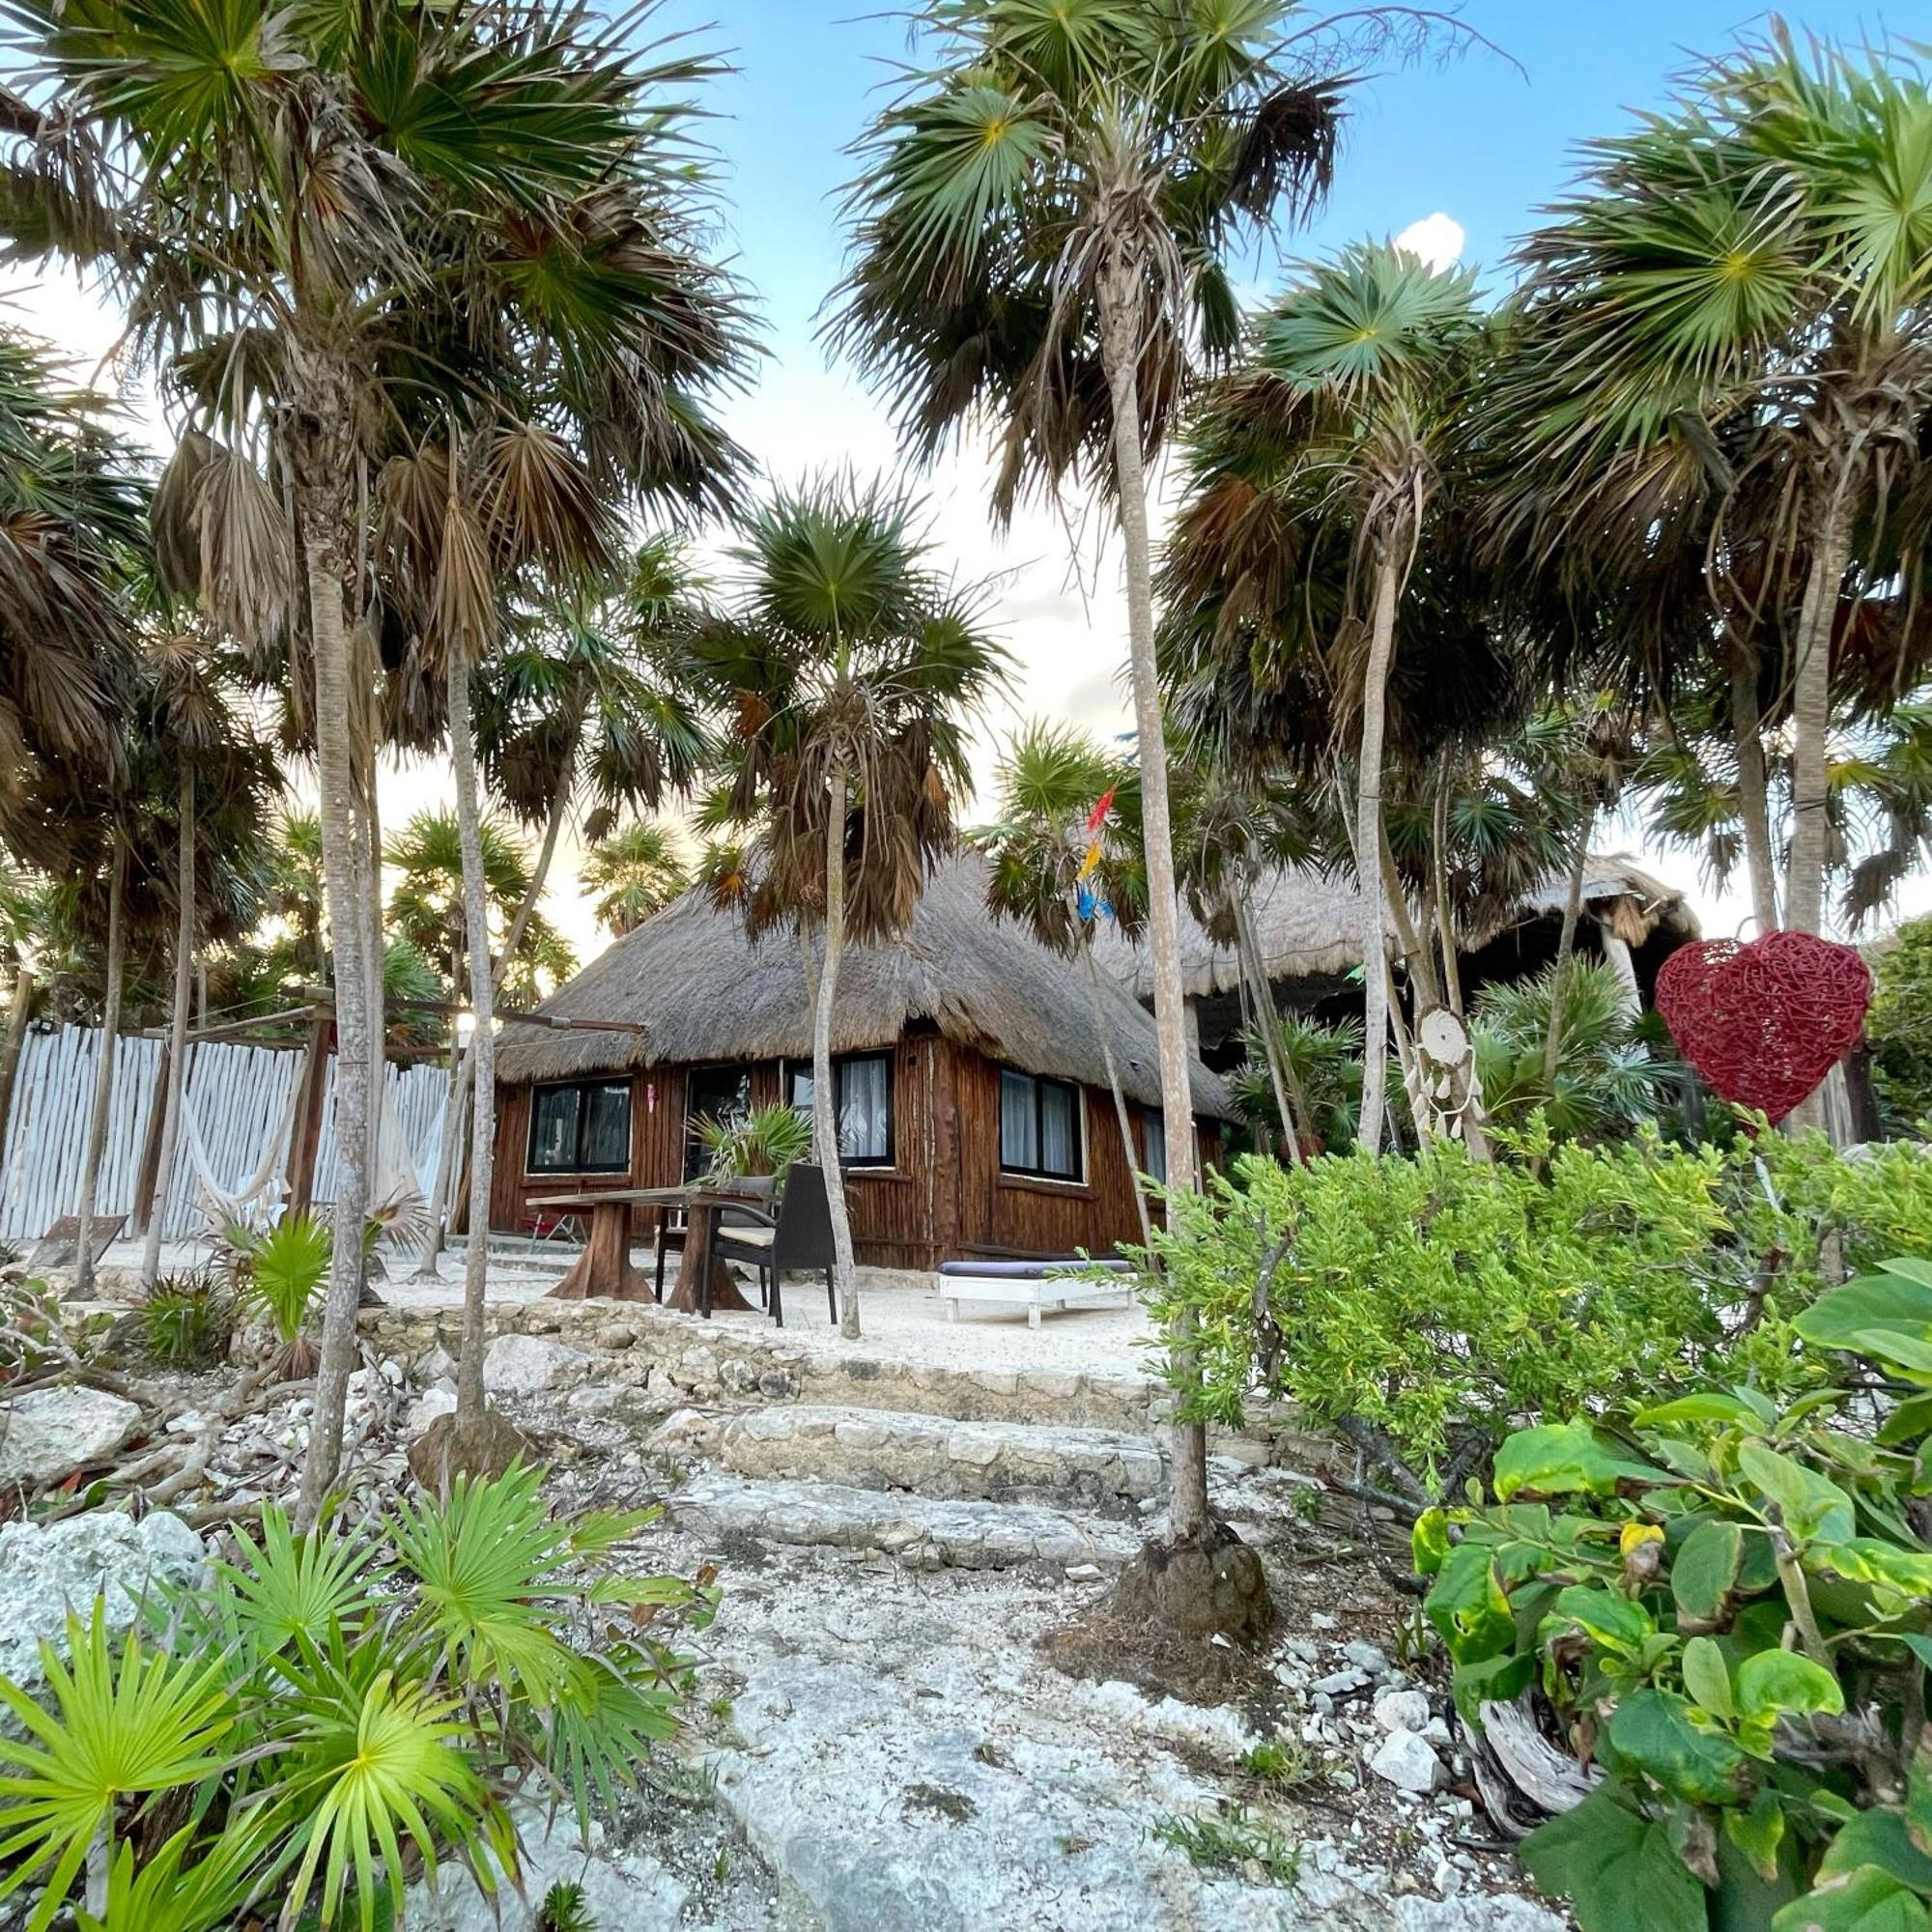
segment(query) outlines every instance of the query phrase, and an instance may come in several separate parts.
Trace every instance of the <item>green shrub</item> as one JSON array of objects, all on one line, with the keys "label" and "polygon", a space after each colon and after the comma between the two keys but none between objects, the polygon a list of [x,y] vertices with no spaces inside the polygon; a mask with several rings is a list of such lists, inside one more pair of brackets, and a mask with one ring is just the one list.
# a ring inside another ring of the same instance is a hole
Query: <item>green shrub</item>
[{"label": "green shrub", "polygon": [[223,1283],[208,1270],[191,1270],[159,1279],[137,1312],[144,1350],[153,1361],[173,1368],[202,1368],[215,1365],[225,1358],[234,1325],[234,1302]]},{"label": "green shrub", "polygon": [[1556,1148],[1540,1176],[1530,1161],[1479,1162],[1452,1144],[1412,1155],[1327,1156],[1298,1170],[1248,1156],[1200,1193],[1170,1196],[1171,1231],[1154,1235],[1164,1269],[1148,1293],[1163,1324],[1186,1308],[1196,1317],[1202,1391],[1194,1406],[1210,1421],[1236,1422],[1254,1391],[1293,1401],[1312,1421],[1342,1427],[1381,1459],[1405,1492],[1424,1463],[1496,1442],[1525,1417],[1629,1409],[1714,1380],[1753,1379],[1773,1394],[1795,1392],[1818,1374],[1792,1355],[1787,1320],[1850,1268],[1932,1243],[1932,1160],[1903,1145],[1847,1162],[1816,1139],[1684,1150],[1648,1137],[1605,1148]]},{"label": "green shrub", "polygon": [[448,1501],[398,1505],[372,1529],[296,1535],[274,1508],[206,1588],[151,1606],[150,1628],[110,1637],[98,1603],[91,1622],[70,1619],[71,1665],[43,1647],[47,1688],[37,1700],[0,1678],[0,1697],[14,1721],[0,1734],[0,1899],[32,1884],[45,1887],[27,1932],[46,1932],[92,1851],[107,1875],[105,1914],[82,1919],[89,1932],[205,1932],[279,1915],[279,1924],[400,1924],[402,1888],[412,1872],[457,1858],[491,1890],[496,1870],[515,1870],[515,1825],[506,1802],[520,1786],[558,1792],[582,1820],[611,1806],[652,1747],[673,1733],[690,1667],[668,1645],[676,1611],[705,1622],[714,1597],[673,1578],[613,1574],[613,1552],[648,1520],[644,1513],[552,1520],[532,1470],[514,1468],[498,1481],[459,1482]]},{"label": "green shrub", "polygon": [[1540,1426],[1511,1436],[1494,1460],[1495,1505],[1426,1512],[1414,1528],[1416,1565],[1434,1578],[1425,1609],[1452,1655],[1458,1710],[1480,1725],[1484,1704],[1541,1690],[1570,1745],[1607,1775],[1583,1804],[1534,1832],[1521,1856],[1539,1885],[1572,1901],[1585,1932],[1702,1932],[1769,1925],[1776,1932],[1922,1932],[1932,1925],[1932,1743],[1926,1739],[1925,1667],[1932,1659],[1932,1516],[1925,1435],[1932,1421],[1932,1264],[1894,1261],[1883,1272],[1827,1293],[1793,1321],[1796,1338],[1811,1350],[1854,1352],[1860,1395],[1821,1388],[1781,1410],[1755,1389],[1693,1393],[1638,1415],[1621,1435],[1582,1421]]},{"label": "green shrub", "polygon": [[780,1103],[757,1108],[745,1115],[726,1119],[699,1118],[693,1128],[705,1154],[710,1175],[715,1179],[773,1176],[782,1178],[792,1164],[810,1157],[812,1131],[810,1118],[790,1106]]},{"label": "green shrub", "polygon": [[1865,1028],[1872,1051],[1872,1072],[1877,1093],[1896,1130],[1908,1133],[1932,1117],[1932,915],[1902,923],[1890,940],[1870,952],[1875,986]]}]

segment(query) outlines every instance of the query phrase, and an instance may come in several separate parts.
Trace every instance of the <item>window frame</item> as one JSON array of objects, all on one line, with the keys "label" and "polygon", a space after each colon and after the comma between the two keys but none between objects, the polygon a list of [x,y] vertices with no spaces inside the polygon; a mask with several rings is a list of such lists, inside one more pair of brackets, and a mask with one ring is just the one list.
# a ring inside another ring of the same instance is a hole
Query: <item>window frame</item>
[{"label": "window frame", "polygon": [[[891,1170],[896,1166],[895,1074],[896,1052],[892,1047],[855,1051],[835,1055],[832,1061],[836,1104],[842,1114],[842,1093],[840,1085],[845,1067],[861,1063],[881,1062],[886,1069],[885,1118],[886,1133],[884,1154],[848,1156],[840,1149],[839,1163],[841,1170]],[[786,1104],[810,1118],[809,1109],[801,1107],[794,1091],[798,1078],[811,1079],[812,1069],[810,1062],[794,1060],[781,1063],[781,1089]]]},{"label": "window frame", "polygon": [[[635,1087],[630,1074],[534,1083],[526,1136],[525,1175],[548,1179],[582,1175],[629,1175],[635,1156]],[[586,1163],[583,1158],[585,1137],[592,1114],[586,1097],[595,1091],[616,1089],[624,1094],[626,1129],[624,1158],[619,1163]],[[541,1095],[572,1090],[579,1095],[575,1139],[571,1151],[575,1165],[536,1165]]]},{"label": "window frame", "polygon": [[[1164,1110],[1143,1105],[1141,1122],[1141,1171],[1160,1185],[1166,1185],[1165,1161],[1166,1154]],[[1152,1158],[1157,1151],[1162,1165],[1157,1173]]]},{"label": "window frame", "polygon": [[[1067,1186],[1088,1185],[1087,1110],[1085,1090],[1079,1082],[1032,1073],[1016,1066],[1001,1065],[999,1071],[1001,1082],[994,1119],[1000,1174],[1016,1179]],[[1004,1141],[1004,1082],[1008,1076],[1032,1083],[1036,1148],[1043,1151],[1045,1144],[1043,1096],[1047,1089],[1056,1089],[1071,1095],[1073,1110],[1075,1171],[1069,1174],[1053,1171],[1039,1165],[1028,1167],[1009,1163]]]},{"label": "window frame", "polygon": [[749,1113],[755,1104],[752,1064],[744,1062],[707,1062],[690,1065],[685,1068],[684,1087],[683,1128],[681,1143],[681,1180],[687,1184],[701,1178],[706,1171],[705,1159],[695,1130],[695,1122],[705,1114],[705,1110],[693,1107],[693,1090],[697,1076],[716,1073],[732,1075],[741,1089],[744,1108]]}]

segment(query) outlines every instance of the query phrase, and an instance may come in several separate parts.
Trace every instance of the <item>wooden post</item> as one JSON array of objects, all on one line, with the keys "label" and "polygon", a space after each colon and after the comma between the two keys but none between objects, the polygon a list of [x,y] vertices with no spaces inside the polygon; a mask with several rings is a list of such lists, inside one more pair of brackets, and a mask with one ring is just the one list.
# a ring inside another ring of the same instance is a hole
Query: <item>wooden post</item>
[{"label": "wooden post", "polygon": [[289,1212],[300,1212],[311,1208],[327,1086],[327,1069],[334,1037],[333,1009],[319,1004],[314,1008],[292,1127],[286,1178]]},{"label": "wooden post", "polygon": [[164,1041],[159,1059],[141,1158],[137,1172],[132,1213],[128,1232],[132,1235],[144,1235],[153,1212],[158,1184],[166,1099],[171,1072],[172,1042]]}]

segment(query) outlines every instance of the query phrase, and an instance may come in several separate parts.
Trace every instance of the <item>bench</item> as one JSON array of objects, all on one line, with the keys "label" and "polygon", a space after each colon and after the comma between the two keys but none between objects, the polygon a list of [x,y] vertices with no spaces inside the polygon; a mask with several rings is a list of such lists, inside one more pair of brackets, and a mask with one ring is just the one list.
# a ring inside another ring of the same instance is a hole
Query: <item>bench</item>
[{"label": "bench", "polygon": [[[938,1293],[947,1302],[949,1321],[958,1321],[961,1301],[1026,1307],[1030,1327],[1039,1329],[1044,1311],[1077,1308],[1126,1306],[1132,1298],[1131,1267],[1122,1261],[1090,1262],[1074,1258],[1039,1261],[962,1261],[939,1264]],[[1122,1277],[1118,1286],[1096,1282],[1091,1276],[1095,1267]]]}]

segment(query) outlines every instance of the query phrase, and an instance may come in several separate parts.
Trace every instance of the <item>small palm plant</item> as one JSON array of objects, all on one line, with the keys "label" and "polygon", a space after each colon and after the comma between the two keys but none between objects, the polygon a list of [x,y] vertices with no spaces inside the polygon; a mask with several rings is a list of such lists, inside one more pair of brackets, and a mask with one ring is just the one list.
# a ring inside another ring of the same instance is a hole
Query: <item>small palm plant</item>
[{"label": "small palm plant", "polygon": [[811,1117],[789,1105],[777,1102],[733,1118],[700,1118],[693,1128],[715,1179],[771,1176],[781,1181],[791,1165],[810,1156],[812,1141]]},{"label": "small palm plant", "polygon": [[284,1379],[301,1379],[315,1373],[317,1356],[313,1338],[306,1332],[329,1276],[334,1240],[328,1225],[307,1211],[288,1215],[263,1232],[239,1225],[228,1230],[229,1264],[240,1305],[253,1313],[266,1316],[272,1325],[279,1347],[275,1367]]},{"label": "small palm plant", "polygon": [[43,1889],[25,1924],[47,1932],[86,1867],[104,1881],[80,1918],[86,1932],[210,1932],[280,1915],[279,1923],[374,1928],[402,1923],[404,1885],[451,1861],[465,1865],[488,1896],[520,1861],[509,1799],[533,1774],[571,1804],[581,1823],[635,1786],[640,1762],[674,1731],[691,1666],[657,1632],[707,1622],[715,1596],[673,1577],[613,1575],[612,1553],[645,1523],[643,1513],[558,1520],[549,1514],[535,1470],[515,1467],[497,1482],[458,1483],[449,1497],[398,1507],[373,1529],[295,1531],[273,1506],[207,1584],[150,1605],[151,1629],[110,1635],[98,1601],[90,1620],[70,1619],[71,1665],[45,1647],[46,1688],[37,1698],[0,1678],[0,1700],[14,1724],[0,1734],[0,1900],[31,1885]]}]

